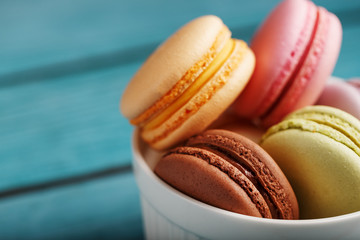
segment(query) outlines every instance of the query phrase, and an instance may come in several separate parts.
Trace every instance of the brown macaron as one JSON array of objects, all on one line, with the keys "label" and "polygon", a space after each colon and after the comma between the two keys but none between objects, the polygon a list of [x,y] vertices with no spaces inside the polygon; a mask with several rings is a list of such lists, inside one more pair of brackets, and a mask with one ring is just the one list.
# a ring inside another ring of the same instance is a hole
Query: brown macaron
[{"label": "brown macaron", "polygon": [[258,145],[250,140],[236,133],[225,130],[208,130],[189,139],[185,146],[174,148],[164,155],[155,168],[155,172],[159,177],[172,186],[182,192],[198,200],[213,206],[238,213],[257,217],[281,219],[298,219],[299,211],[296,197],[287,179],[273,159]]}]

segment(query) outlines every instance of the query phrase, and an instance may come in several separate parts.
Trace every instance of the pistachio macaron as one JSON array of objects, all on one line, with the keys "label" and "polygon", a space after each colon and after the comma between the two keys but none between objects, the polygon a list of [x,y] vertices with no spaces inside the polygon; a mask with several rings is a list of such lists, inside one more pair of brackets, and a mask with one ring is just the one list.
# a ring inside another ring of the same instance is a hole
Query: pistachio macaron
[{"label": "pistachio macaron", "polygon": [[293,188],[298,199],[300,211],[300,218],[307,219],[330,217],[360,211],[360,120],[341,110],[332,107],[322,106],[309,106],[294,112],[286,117],[282,122],[271,127],[263,137],[260,145],[268,152],[279,165],[287,177]]},{"label": "pistachio macaron", "polygon": [[230,31],[220,18],[210,15],[197,18],[182,27],[157,48],[140,68],[131,80],[124,92],[121,101],[121,111],[125,117],[129,119],[131,123],[139,128],[141,137],[153,148],[160,150],[169,148],[197,133],[202,131],[221,115],[232,103],[244,88],[253,72],[255,61],[254,55],[245,42],[240,40],[232,39]]}]

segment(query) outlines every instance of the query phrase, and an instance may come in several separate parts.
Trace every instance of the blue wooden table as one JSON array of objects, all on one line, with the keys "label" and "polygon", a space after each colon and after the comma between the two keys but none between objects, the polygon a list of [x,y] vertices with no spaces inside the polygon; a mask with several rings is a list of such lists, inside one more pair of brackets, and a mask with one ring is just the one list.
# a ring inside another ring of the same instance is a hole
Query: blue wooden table
[{"label": "blue wooden table", "polygon": [[[143,235],[139,194],[131,169],[130,137],[132,128],[119,112],[119,99],[129,80],[141,64],[156,46],[183,24],[200,15],[215,14],[222,18],[232,31],[234,37],[249,41],[256,28],[270,10],[277,4],[278,0],[234,1],[169,1],[161,0],[149,1],[77,0],[48,1],[2,0],[0,4],[0,214],[0,239],[142,239]],[[333,74],[345,78],[360,76],[359,46],[360,30],[360,1],[340,1],[318,0],[316,2],[338,15],[344,27],[343,45],[339,59]]]}]

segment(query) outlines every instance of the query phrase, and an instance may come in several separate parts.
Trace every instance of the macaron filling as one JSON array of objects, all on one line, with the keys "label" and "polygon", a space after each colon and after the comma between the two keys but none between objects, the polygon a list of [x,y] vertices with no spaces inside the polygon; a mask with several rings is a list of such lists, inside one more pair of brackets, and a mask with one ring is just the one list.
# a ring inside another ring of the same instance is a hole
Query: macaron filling
[{"label": "macaron filling", "polygon": [[233,39],[229,39],[223,48],[219,53],[209,65],[191,85],[182,93],[180,97],[155,117],[146,123],[143,127],[144,130],[153,129],[160,125],[164,122],[172,115],[188,102],[214,75],[223,65],[228,58],[229,58],[235,47],[235,42]]}]

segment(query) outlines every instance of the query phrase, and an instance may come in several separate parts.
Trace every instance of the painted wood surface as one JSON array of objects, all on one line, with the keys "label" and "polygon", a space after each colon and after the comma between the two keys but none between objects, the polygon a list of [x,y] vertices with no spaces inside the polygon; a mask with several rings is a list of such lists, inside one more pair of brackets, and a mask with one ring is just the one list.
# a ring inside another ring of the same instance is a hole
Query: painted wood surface
[{"label": "painted wood surface", "polygon": [[[240,1],[236,0],[222,1],[155,1],[79,0],[47,1],[43,0],[27,1],[0,1],[0,26],[1,30],[0,45],[0,215],[0,239],[138,239],[143,237],[138,191],[131,170],[130,136],[133,129],[118,111],[119,99],[128,81],[148,55],[164,40],[179,27],[193,18],[206,14],[215,14],[222,18],[232,31],[234,37],[249,41],[257,26],[279,0]],[[359,61],[360,49],[358,45],[360,34],[360,1],[337,1],[317,0],[317,4],[322,5],[339,16],[344,28],[343,47],[333,75],[346,78],[360,75]]]},{"label": "painted wood surface", "polygon": [[[167,37],[177,28],[191,19],[204,14],[214,14],[220,16],[231,29],[243,28],[252,30],[268,13],[279,0],[240,1],[236,0],[214,1],[167,1],[163,0],[147,1],[139,0],[129,1],[107,0],[76,0],[48,1],[44,0],[28,1],[23,0],[17,1],[5,0],[0,2],[0,24],[2,31],[2,36],[0,40],[0,74],[5,75],[31,69],[37,69],[42,70],[46,67],[50,67],[56,64],[96,57],[102,58],[106,53],[111,56],[128,55],[135,51],[142,51],[148,47],[152,48]],[[319,0],[315,2],[326,7],[342,17],[358,21],[360,1],[337,1]],[[247,39],[250,37],[249,32],[240,35]],[[128,57],[132,60],[137,60],[137,54]],[[144,50],[147,56],[148,51]]]},{"label": "painted wood surface", "polygon": [[113,175],[107,177],[60,187],[43,190],[14,197],[3,198],[0,202],[0,239],[32,239],[37,240],[44,239],[142,239],[143,233],[139,204],[139,198],[134,179],[131,173],[127,173],[120,175]]}]

